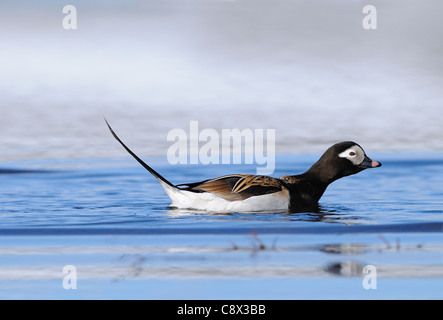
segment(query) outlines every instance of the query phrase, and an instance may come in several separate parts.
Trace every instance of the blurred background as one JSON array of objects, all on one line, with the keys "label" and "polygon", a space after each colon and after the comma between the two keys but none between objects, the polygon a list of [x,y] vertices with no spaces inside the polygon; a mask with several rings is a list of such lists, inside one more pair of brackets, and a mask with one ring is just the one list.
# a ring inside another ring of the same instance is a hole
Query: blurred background
[{"label": "blurred background", "polygon": [[[167,132],[175,127],[189,131],[189,120],[198,120],[200,129],[247,128],[276,129],[276,154],[321,152],[332,143],[349,139],[360,143],[367,151],[398,152],[443,151],[443,21],[441,17],[443,2],[439,0],[377,0],[373,1],[317,0],[227,0],[63,1],[16,1],[0,2],[0,160],[93,158],[126,156],[109,134],[103,119],[105,115],[122,139],[140,155],[165,157],[171,142],[166,141]],[[377,7],[377,30],[366,30],[362,28],[363,8],[367,3]],[[77,30],[64,30],[62,8],[69,3],[77,8]]]}]

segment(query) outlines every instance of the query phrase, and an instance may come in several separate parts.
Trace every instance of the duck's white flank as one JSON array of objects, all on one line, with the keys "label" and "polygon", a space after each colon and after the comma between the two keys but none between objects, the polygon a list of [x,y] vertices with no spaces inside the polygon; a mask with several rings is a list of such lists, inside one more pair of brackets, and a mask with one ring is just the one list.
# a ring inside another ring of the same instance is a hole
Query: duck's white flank
[{"label": "duck's white flank", "polygon": [[160,181],[160,182],[166,193],[170,198],[172,202],[170,206],[181,209],[191,209],[207,211],[228,212],[244,212],[274,210],[289,210],[290,198],[288,190],[285,188],[279,192],[257,196],[253,196],[244,200],[238,201],[228,201],[212,193],[206,192],[198,193],[177,188]]}]

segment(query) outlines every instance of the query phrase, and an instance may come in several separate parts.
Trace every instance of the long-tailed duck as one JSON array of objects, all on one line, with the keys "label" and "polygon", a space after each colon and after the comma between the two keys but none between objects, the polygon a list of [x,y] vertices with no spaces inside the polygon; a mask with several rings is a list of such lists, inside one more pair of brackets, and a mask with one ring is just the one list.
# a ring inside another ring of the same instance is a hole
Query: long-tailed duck
[{"label": "long-tailed duck", "polygon": [[304,173],[297,175],[288,175],[278,178],[267,176],[243,174],[233,174],[193,183],[174,185],[149,166],[130,150],[119,138],[105,119],[106,123],[114,137],[126,150],[133,157],[159,181],[166,193],[172,201],[170,207],[220,212],[243,212],[275,210],[292,210],[316,205],[330,183],[343,177],[355,174],[369,168],[380,167],[381,163],[371,159],[367,156],[361,146],[351,141],[340,142],[330,147],[311,168]]}]

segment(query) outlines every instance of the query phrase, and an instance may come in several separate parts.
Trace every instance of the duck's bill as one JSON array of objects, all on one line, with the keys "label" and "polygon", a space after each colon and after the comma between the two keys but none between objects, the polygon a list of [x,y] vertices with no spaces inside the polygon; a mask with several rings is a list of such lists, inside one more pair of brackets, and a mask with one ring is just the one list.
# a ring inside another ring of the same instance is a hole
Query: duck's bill
[{"label": "duck's bill", "polygon": [[366,156],[365,155],[365,159],[363,161],[358,167],[363,168],[373,168],[382,166],[382,164],[380,162],[373,160]]}]

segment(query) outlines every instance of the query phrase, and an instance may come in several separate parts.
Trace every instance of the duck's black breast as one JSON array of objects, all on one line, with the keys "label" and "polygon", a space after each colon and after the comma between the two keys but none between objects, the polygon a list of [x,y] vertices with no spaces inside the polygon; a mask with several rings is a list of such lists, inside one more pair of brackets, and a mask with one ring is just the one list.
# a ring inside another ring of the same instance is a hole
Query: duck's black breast
[{"label": "duck's black breast", "polygon": [[285,182],[290,194],[290,205],[291,209],[294,209],[318,204],[319,200],[325,191],[328,185],[314,179],[311,179],[303,173],[302,175],[292,176],[285,176],[280,179]]}]

